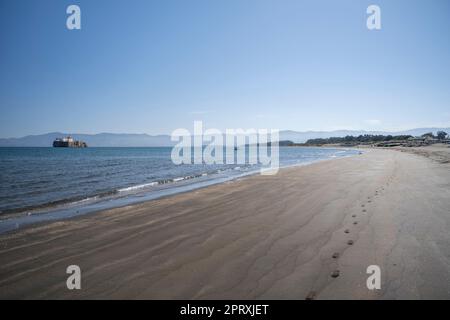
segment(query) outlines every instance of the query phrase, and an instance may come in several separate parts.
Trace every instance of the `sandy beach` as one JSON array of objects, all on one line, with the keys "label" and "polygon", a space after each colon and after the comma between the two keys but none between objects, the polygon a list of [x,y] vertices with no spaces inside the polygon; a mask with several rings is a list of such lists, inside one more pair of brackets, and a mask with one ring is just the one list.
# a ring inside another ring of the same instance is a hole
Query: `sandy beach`
[{"label": "sandy beach", "polygon": [[[366,149],[363,154],[347,158],[325,161],[307,166],[282,169],[276,176],[255,176],[145,203],[110,210],[73,219],[36,226],[0,236],[0,299],[80,299],[118,298],[142,299],[317,299],[450,299],[450,166],[449,147],[428,147],[421,150],[398,150]],[[82,273],[82,290],[66,289],[66,268],[70,265],[79,265]],[[367,290],[367,268],[370,264],[381,267],[381,290]]]}]

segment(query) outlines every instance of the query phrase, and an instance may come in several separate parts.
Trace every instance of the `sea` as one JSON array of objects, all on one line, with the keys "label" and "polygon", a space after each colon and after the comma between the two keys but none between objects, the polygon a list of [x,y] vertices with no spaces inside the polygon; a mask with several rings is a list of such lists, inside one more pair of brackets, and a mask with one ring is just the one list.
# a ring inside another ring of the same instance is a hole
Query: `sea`
[{"label": "sea", "polygon": [[[64,219],[105,209],[151,200],[216,184],[230,181],[254,174],[259,174],[262,167],[248,163],[248,149],[245,150],[247,163],[243,164],[210,165],[206,164],[187,164],[175,165],[171,159],[172,147],[124,148],[34,148],[0,148],[0,233],[9,231],[40,222]],[[305,165],[329,159],[351,156],[360,152],[353,149],[305,147],[279,147],[279,167]]]}]

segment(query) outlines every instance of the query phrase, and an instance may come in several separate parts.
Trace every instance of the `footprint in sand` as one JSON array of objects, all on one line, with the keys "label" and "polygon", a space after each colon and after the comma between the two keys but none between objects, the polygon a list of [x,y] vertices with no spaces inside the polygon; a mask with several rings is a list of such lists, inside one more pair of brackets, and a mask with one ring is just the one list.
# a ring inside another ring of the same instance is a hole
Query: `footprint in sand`
[{"label": "footprint in sand", "polygon": [[362,203],[361,207],[365,207],[364,203],[363,205]]},{"label": "footprint in sand", "polygon": [[331,277],[335,278],[339,277],[340,273],[339,270],[334,270],[331,275]]},{"label": "footprint in sand", "polygon": [[355,225],[357,225],[359,223],[356,221],[352,223]]},{"label": "footprint in sand", "polygon": [[354,214],[351,216],[354,218],[357,216]]},{"label": "footprint in sand", "polygon": [[367,212],[367,210],[365,209],[363,209],[362,212]]},{"label": "footprint in sand", "polygon": [[350,232],[349,229],[346,229],[344,232],[348,234]]},{"label": "footprint in sand", "polygon": [[339,258],[339,252],[338,254],[337,252],[333,254],[332,257],[334,259],[335,259]]},{"label": "footprint in sand", "polygon": [[349,245],[353,245],[354,243],[354,241],[352,240],[350,240],[346,243]]}]

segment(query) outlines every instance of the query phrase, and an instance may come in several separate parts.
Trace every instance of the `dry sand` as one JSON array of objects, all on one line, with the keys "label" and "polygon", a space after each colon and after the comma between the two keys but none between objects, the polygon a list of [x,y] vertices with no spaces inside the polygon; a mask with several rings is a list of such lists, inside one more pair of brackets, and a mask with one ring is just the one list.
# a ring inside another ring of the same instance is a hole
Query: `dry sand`
[{"label": "dry sand", "polygon": [[[247,299],[304,299],[308,296],[318,299],[396,299],[450,298],[450,165],[420,155],[392,150],[366,150],[364,154],[349,158],[326,161],[303,167],[283,169],[275,176],[255,176],[236,181],[137,205],[105,211],[71,220],[34,227],[0,237],[0,298],[91,298]],[[66,288],[66,267],[73,264],[80,265],[82,272],[82,289],[70,291]],[[381,269],[381,290],[369,291],[366,286],[368,265],[378,265]]]}]

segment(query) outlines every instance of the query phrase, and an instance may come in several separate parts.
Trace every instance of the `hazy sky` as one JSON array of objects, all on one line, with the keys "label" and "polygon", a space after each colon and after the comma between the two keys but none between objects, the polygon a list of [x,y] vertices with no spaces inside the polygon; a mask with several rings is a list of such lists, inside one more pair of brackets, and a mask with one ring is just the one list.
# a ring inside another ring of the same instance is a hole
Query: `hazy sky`
[{"label": "hazy sky", "polygon": [[[329,130],[340,129],[397,130],[427,126],[450,126],[450,1],[446,0],[370,0],[331,0],[327,1],[277,0],[160,0],[130,1],[0,0],[0,137],[12,137],[56,131],[88,133],[109,132],[140,133],[169,133],[176,128],[185,127],[192,130],[193,120],[202,120],[207,128],[271,128],[301,130]],[[381,6],[382,30],[370,32],[366,26],[366,9],[371,3]],[[72,3],[81,7],[82,30],[67,30],[66,25],[66,9]]]}]

